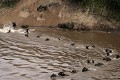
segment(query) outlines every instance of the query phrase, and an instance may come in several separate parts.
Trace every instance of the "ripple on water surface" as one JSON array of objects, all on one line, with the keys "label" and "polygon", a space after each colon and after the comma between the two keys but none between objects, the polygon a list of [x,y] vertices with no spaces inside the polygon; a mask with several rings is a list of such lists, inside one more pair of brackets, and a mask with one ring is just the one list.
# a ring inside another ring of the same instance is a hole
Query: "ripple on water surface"
[{"label": "ripple on water surface", "polygon": [[[70,45],[71,41],[67,41],[61,40],[63,41],[57,41],[57,38],[54,39],[53,36],[51,39],[49,35],[50,40],[51,41],[47,42],[43,40],[48,36],[47,35],[44,39],[43,35],[42,38],[38,39],[34,38],[30,36],[30,38],[27,38],[24,36],[12,34],[7,34],[3,35],[3,33],[0,38],[0,60],[0,80],[40,80],[40,79],[45,80],[50,80],[49,77],[52,73],[56,73],[62,70],[63,69],[69,71],[70,71],[74,68],[86,66],[87,64],[84,63],[87,58],[91,59],[94,58],[98,58],[98,60],[95,60],[99,62],[99,59],[104,56],[103,55],[104,52],[101,47],[97,46],[97,48],[91,48],[87,50],[86,50],[85,46],[81,44],[77,44],[73,46]],[[95,67],[91,68],[91,64],[89,67],[92,71],[96,71],[96,69]],[[54,41],[54,45],[53,43]],[[62,44],[64,45],[61,45]]]}]

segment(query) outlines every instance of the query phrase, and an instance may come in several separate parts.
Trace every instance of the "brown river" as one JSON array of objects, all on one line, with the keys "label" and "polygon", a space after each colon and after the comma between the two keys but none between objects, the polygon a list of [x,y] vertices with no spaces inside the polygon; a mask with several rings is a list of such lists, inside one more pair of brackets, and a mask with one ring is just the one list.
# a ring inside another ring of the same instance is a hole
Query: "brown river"
[{"label": "brown river", "polygon": [[[120,80],[120,59],[116,59],[115,56],[116,54],[120,54],[120,34],[114,33],[94,32],[81,32],[62,30],[56,30],[48,28],[36,28],[36,31],[30,33],[28,37],[26,37],[23,35],[15,33],[0,33],[0,80],[53,80],[49,77],[53,74],[57,74],[62,71],[63,71],[70,76],[60,77],[62,76],[57,76],[54,80]],[[103,59],[106,55],[105,56],[105,51],[106,47],[113,50],[111,54],[110,55],[111,61],[104,61]],[[87,63],[86,60],[89,59],[96,61],[93,63]],[[89,71],[83,72],[82,72],[83,67],[87,67]],[[95,66],[96,63],[102,63],[105,65],[99,66]],[[74,74],[70,72],[73,70],[75,70],[74,69],[78,72]],[[86,46],[90,46],[89,49],[86,49]],[[46,41],[44,41],[48,38],[50,40]]]}]

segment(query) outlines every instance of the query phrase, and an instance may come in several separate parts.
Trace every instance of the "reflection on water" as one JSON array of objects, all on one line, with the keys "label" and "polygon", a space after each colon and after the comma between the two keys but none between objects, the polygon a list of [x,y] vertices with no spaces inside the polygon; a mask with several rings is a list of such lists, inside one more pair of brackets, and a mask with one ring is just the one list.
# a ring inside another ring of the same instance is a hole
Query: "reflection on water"
[{"label": "reflection on water", "polygon": [[[117,52],[115,50],[119,50],[120,46],[120,42],[119,44],[120,39],[117,34],[96,33],[88,32],[82,33],[74,32],[53,30],[42,28],[36,33],[31,33],[28,39],[25,36],[17,34],[11,34],[13,33],[7,34],[0,33],[0,80],[50,80],[49,76],[53,73],[56,73],[62,70],[63,69],[67,71],[71,71],[74,68],[82,67],[86,65],[84,62],[87,58],[93,59],[94,57],[98,62],[103,56],[103,54],[104,52],[102,47],[109,47],[113,49],[114,49],[114,53],[115,55]],[[85,45],[89,45],[95,44],[96,46],[96,48],[92,48],[92,47],[88,50],[86,50]],[[49,37],[50,39],[50,41],[46,42],[45,39]],[[69,45],[73,42],[75,42],[75,46],[73,46]],[[40,35],[40,38],[37,38],[36,35]],[[58,39],[59,37],[60,39],[60,40]],[[119,64],[118,67],[119,69]],[[40,30],[40,34],[39,32]]]},{"label": "reflection on water", "polygon": [[78,41],[76,42],[91,44],[95,44],[105,47],[113,48],[119,50],[120,46],[120,41],[119,43],[120,39],[119,35],[120,37],[120,35],[116,33],[111,33],[97,32],[81,32],[73,31],[63,30],[65,31],[59,30],[52,30],[48,28],[46,29],[47,28],[42,28],[37,30],[43,33],[47,33],[53,35],[58,34],[59,35],[63,35],[61,36],[67,37],[73,40],[74,41]]}]

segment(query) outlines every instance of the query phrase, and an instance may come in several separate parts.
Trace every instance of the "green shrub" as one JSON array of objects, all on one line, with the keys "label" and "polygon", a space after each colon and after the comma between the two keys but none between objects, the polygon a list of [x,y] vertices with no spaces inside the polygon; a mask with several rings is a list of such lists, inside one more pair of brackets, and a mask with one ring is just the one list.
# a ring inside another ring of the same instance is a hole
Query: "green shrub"
[{"label": "green shrub", "polygon": [[111,26],[103,24],[97,24],[96,27],[95,25],[93,30],[97,30],[101,31],[112,32],[116,31],[116,29],[111,27]]},{"label": "green shrub", "polygon": [[72,22],[68,22],[66,23],[58,24],[58,27],[61,28],[71,30],[74,28],[74,23]]},{"label": "green shrub", "polygon": [[21,0],[2,0],[0,4],[0,7],[5,8],[14,8],[12,7],[16,6],[16,4]]},{"label": "green shrub", "polygon": [[69,4],[74,4],[74,3],[78,6],[82,6],[80,7],[86,11],[88,8],[89,10],[89,14],[98,15],[103,16],[107,18],[115,19],[116,21],[120,21],[120,0],[66,0],[71,3]]}]

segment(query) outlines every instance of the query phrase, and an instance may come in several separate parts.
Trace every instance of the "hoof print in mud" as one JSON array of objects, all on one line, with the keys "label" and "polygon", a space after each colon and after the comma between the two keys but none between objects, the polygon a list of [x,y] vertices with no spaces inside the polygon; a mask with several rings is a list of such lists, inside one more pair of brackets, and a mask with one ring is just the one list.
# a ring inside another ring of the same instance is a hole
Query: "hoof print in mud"
[{"label": "hoof print in mud", "polygon": [[107,57],[106,57],[102,59],[106,61],[111,61],[111,58]]},{"label": "hoof print in mud", "polygon": [[82,72],[87,72],[88,70],[88,68],[84,67],[82,70]]}]

